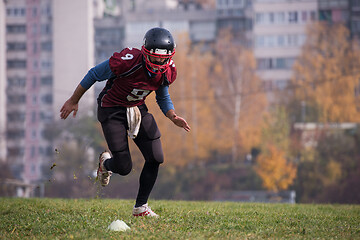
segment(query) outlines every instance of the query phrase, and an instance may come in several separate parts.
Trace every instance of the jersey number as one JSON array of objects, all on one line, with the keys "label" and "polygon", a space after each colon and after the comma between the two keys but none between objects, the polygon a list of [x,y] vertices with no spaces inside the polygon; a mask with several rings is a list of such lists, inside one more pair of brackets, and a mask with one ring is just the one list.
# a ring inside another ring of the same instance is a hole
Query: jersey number
[{"label": "jersey number", "polygon": [[120,58],[123,60],[129,60],[133,59],[134,56],[132,54],[128,53],[124,56]]},{"label": "jersey number", "polygon": [[141,100],[149,94],[150,92],[149,90],[133,89],[131,93],[131,94],[135,96],[128,95],[127,98],[128,101],[137,101]]}]

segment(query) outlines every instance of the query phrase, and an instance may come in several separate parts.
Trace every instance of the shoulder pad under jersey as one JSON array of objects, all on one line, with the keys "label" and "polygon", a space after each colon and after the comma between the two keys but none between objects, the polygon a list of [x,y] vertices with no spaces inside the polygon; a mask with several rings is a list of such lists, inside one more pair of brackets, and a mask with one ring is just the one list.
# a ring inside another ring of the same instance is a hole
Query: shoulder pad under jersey
[{"label": "shoulder pad under jersey", "polygon": [[126,48],[119,52],[115,52],[111,58],[109,60],[109,65],[112,72],[117,75],[120,75],[130,70],[134,67],[139,64],[142,64],[141,60],[142,56],[142,54],[140,50],[136,48]]}]

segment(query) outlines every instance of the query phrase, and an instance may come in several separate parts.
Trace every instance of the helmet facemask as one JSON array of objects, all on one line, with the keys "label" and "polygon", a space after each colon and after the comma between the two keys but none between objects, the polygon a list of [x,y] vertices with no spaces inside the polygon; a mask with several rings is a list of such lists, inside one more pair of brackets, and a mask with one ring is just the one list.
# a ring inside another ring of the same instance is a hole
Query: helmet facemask
[{"label": "helmet facemask", "polygon": [[[175,48],[172,52],[166,49],[153,49],[149,50],[144,47],[146,46],[142,46],[142,52],[144,56],[146,64],[146,68],[151,72],[157,74],[163,73],[166,72],[169,67],[172,58],[175,53]],[[150,57],[155,58],[159,58],[165,61],[161,62],[157,62],[151,61]]]}]

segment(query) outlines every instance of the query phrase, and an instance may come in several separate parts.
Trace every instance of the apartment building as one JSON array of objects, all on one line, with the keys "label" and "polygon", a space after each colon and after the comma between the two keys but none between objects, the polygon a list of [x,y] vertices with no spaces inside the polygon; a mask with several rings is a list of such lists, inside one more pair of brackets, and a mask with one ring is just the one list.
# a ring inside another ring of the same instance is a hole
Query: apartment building
[{"label": "apartment building", "polygon": [[3,0],[0,0],[0,162],[5,161],[7,153],[6,144],[6,56],[5,51],[6,53],[5,34],[5,17],[6,13],[5,8],[5,4]]},{"label": "apartment building", "polygon": [[[294,62],[301,52],[301,48],[306,39],[306,26],[317,20],[318,10],[318,4],[317,0],[255,0],[253,4],[254,16],[253,38],[254,46],[254,53],[257,60],[257,73],[263,81],[264,90],[269,92],[269,93],[286,88],[292,75],[292,67]],[[269,94],[269,100],[272,102],[276,101],[277,97],[275,94]]]},{"label": "apartment building", "polygon": [[145,36],[146,31],[153,27],[163,27],[167,29],[179,40],[178,36],[185,33],[189,35],[190,39],[193,43],[203,42],[204,43],[215,41],[216,35],[216,13],[215,9],[199,9],[195,7],[184,8],[181,7],[164,11],[160,9],[144,12],[143,11],[139,12],[127,13],[123,15],[125,20],[124,31],[125,38],[124,43],[125,46],[134,47],[141,47],[144,34]]},{"label": "apartment building", "polygon": [[319,21],[326,21],[332,23],[341,23],[346,25],[349,29],[353,38],[359,39],[360,35],[360,1],[356,0],[318,0],[319,14]]},{"label": "apartment building", "polygon": [[216,13],[217,29],[217,33],[220,33],[222,29],[231,29],[233,35],[236,42],[241,44],[247,47],[252,47],[253,43],[252,39],[253,21],[253,0],[216,0]]},{"label": "apartment building", "polygon": [[[7,160],[15,177],[29,183],[35,183],[43,180],[43,168],[49,165],[54,155],[54,148],[49,140],[45,138],[45,130],[48,125],[53,123],[58,117],[60,106],[71,94],[87,70],[93,63],[93,59],[92,6],[87,0],[77,0],[76,2],[69,0],[56,1],[50,0],[14,0],[10,1],[2,1],[5,12],[4,16],[6,33],[4,37],[6,41],[6,54],[0,54],[6,57],[6,71],[1,71],[1,75],[6,72],[6,135]],[[89,93],[84,102],[93,104],[93,95]],[[4,122],[0,114],[0,123]]]},{"label": "apartment building", "polygon": [[356,0],[350,0],[349,7],[350,10],[349,25],[353,37],[359,40],[360,38],[360,1]]}]

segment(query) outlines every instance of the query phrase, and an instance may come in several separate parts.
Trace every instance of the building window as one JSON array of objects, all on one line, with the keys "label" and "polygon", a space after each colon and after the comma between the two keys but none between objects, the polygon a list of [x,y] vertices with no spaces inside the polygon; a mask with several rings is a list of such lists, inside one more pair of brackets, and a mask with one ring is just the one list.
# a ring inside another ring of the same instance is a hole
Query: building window
[{"label": "building window", "polygon": [[263,24],[265,21],[265,14],[263,13],[256,13],[256,20],[255,20],[257,24]]},{"label": "building window", "polygon": [[16,111],[14,112],[9,112],[7,113],[7,117],[8,121],[15,122],[24,122],[25,120],[25,113]]},{"label": "building window", "polygon": [[332,14],[331,10],[320,10],[319,13],[319,20],[324,21],[326,21],[331,22],[332,20]]},{"label": "building window", "polygon": [[35,164],[31,164],[31,174],[34,175],[36,174],[36,165]]},{"label": "building window", "polygon": [[41,63],[41,69],[44,70],[51,70],[52,68],[52,64],[51,60],[43,60]]},{"label": "building window", "polygon": [[290,35],[287,35],[287,42],[288,44],[286,45],[293,47],[294,47],[298,46],[298,42],[297,39],[298,41],[297,35],[292,34],[288,34]]},{"label": "building window", "polygon": [[262,86],[263,90],[267,92],[268,91],[272,91],[273,87],[272,86],[272,80],[266,80],[262,81]]},{"label": "building window", "polygon": [[37,133],[36,130],[33,129],[31,132],[31,137],[34,141],[37,137]]},{"label": "building window", "polygon": [[32,27],[32,33],[34,36],[37,35],[38,29],[37,30],[37,25],[35,22]]},{"label": "building window", "polygon": [[8,152],[9,156],[23,156],[24,154],[24,148],[18,147],[10,147],[12,148],[8,148]]},{"label": "building window", "polygon": [[289,80],[277,80],[276,79],[275,84],[276,89],[281,90],[283,90],[287,88]]},{"label": "building window", "polygon": [[32,158],[35,157],[36,153],[36,149],[35,146],[32,146],[31,149],[31,156]]},{"label": "building window", "polygon": [[32,87],[34,90],[37,86],[37,80],[36,76],[33,76],[32,81]]},{"label": "building window", "polygon": [[357,98],[358,97],[360,96],[360,80],[359,78],[358,83],[354,90],[354,94]]},{"label": "building window", "polygon": [[41,100],[43,103],[52,104],[53,100],[53,98],[51,94],[45,94],[47,95],[43,95],[41,98]]},{"label": "building window", "polygon": [[285,13],[283,12],[276,12],[274,16],[274,23],[279,24],[284,24],[286,22],[285,17]]},{"label": "building window", "polygon": [[295,58],[259,58],[261,59],[257,59],[257,69],[259,70],[263,70],[282,69],[291,69],[295,61]]},{"label": "building window", "polygon": [[286,63],[285,58],[279,58],[275,59],[275,61],[274,68],[281,69],[285,69],[286,67]]},{"label": "building window", "polygon": [[353,32],[360,32],[360,21],[352,21],[351,26],[352,33]]},{"label": "building window", "polygon": [[306,37],[304,34],[293,34],[289,35],[262,35],[256,36],[255,41],[255,46],[259,48],[264,47],[270,48],[273,47],[299,47],[303,45],[305,43]]},{"label": "building window", "polygon": [[316,17],[316,12],[315,11],[311,11],[310,14],[312,22],[313,21],[317,20]]},{"label": "building window", "polygon": [[51,34],[52,30],[51,32],[51,25],[49,24],[42,24],[41,27],[41,34],[46,35]]},{"label": "building window", "polygon": [[33,96],[32,101],[32,103],[35,107],[37,103],[37,96]]},{"label": "building window", "polygon": [[288,18],[289,23],[297,23],[298,21],[298,13],[296,11],[292,11],[288,13],[289,19]]},{"label": "building window", "polygon": [[38,69],[38,62],[39,61],[35,60],[33,62],[33,69],[36,70]]},{"label": "building window", "polygon": [[11,130],[7,131],[7,138],[11,140],[21,139],[25,137],[25,131],[23,130]]},{"label": "building window", "polygon": [[8,60],[7,63],[7,68],[10,69],[22,69],[26,68],[26,60]]},{"label": "building window", "polygon": [[49,121],[49,122],[53,120],[53,114],[50,112],[40,112],[40,119],[44,121]]},{"label": "building window", "polygon": [[24,42],[8,42],[7,45],[7,51],[22,51],[26,50],[26,43]]},{"label": "building window", "polygon": [[[31,122],[34,123],[37,121],[36,116],[37,115],[35,111],[32,111],[31,114]],[[35,136],[36,138],[36,135]]]},{"label": "building window", "polygon": [[355,7],[360,7],[360,1],[358,0],[352,0],[351,3],[352,1],[352,6],[354,7],[357,6]]},{"label": "building window", "polygon": [[279,47],[283,47],[286,46],[286,40],[284,39],[286,39],[284,35],[278,35],[277,38],[277,44]]},{"label": "building window", "polygon": [[46,51],[47,51],[51,52],[52,50],[52,42],[50,41],[48,42],[42,42],[41,45],[41,50]]},{"label": "building window", "polygon": [[244,0],[233,0],[233,4],[238,7],[241,6],[239,7],[244,7]]},{"label": "building window", "polygon": [[41,80],[41,85],[52,85],[53,80],[52,76],[45,76],[47,77],[42,77]]},{"label": "building window", "polygon": [[26,83],[26,79],[24,78],[16,77],[12,77],[14,78],[8,78],[7,83],[9,88],[10,87],[25,87]]},{"label": "building window", "polygon": [[8,17],[24,17],[26,12],[25,8],[7,8],[7,11],[6,12]]},{"label": "building window", "polygon": [[35,7],[33,7],[32,12],[32,16],[35,17],[37,16],[37,8]]},{"label": "building window", "polygon": [[21,95],[15,94],[10,94],[12,95],[7,95],[7,98],[8,104],[19,104],[24,103],[26,102],[26,98],[24,94],[19,94]]},{"label": "building window", "polygon": [[18,34],[22,33],[20,34],[26,33],[26,25],[7,25],[6,28],[7,33],[10,34]]}]

